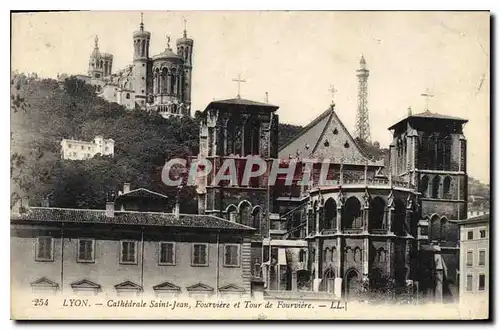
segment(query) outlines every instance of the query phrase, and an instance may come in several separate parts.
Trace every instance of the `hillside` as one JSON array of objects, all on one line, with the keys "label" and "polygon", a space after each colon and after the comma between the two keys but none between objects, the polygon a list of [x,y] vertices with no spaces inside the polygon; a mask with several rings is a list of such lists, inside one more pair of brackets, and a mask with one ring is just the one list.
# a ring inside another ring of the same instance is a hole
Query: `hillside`
[{"label": "hillside", "polygon": [[[93,87],[72,77],[60,84],[54,79],[40,79],[33,75],[29,75],[13,73],[11,83],[11,206],[23,196],[29,196],[31,203],[38,205],[48,197],[51,206],[85,208],[103,208],[108,192],[120,190],[124,182],[131,182],[132,188],[145,187],[168,195],[173,203],[176,192],[174,188],[168,187],[161,182],[161,170],[167,159],[198,154],[198,142],[199,124],[195,113],[195,118],[167,119],[155,114],[150,115],[140,110],[130,111],[115,103],[110,103],[96,96]],[[89,141],[99,134],[115,140],[115,157],[98,156],[86,161],[66,161],[60,159],[60,142],[64,137]],[[193,198],[195,190],[191,187],[183,190],[183,204],[180,211],[187,212],[196,212],[196,202]],[[285,124],[280,126],[280,143],[296,133],[300,127]]]}]

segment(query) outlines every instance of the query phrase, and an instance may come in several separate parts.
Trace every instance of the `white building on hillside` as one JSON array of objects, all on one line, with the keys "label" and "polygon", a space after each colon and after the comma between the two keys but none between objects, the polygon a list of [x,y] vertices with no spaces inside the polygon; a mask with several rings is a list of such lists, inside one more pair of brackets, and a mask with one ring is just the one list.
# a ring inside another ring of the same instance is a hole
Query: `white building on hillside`
[{"label": "white building on hillside", "polygon": [[93,158],[97,154],[114,156],[114,139],[104,139],[102,135],[97,135],[92,142],[79,140],[67,139],[63,139],[61,142],[61,158],[68,160],[83,160]]}]

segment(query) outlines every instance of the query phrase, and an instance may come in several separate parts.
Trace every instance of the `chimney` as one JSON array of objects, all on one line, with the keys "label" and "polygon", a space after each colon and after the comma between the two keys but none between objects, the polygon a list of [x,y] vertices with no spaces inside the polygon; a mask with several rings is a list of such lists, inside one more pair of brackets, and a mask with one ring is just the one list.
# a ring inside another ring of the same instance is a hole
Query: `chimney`
[{"label": "chimney", "polygon": [[105,216],[108,218],[112,218],[114,217],[115,207],[114,202],[110,201],[109,200],[106,204]]},{"label": "chimney", "polygon": [[124,183],[123,190],[123,194],[127,194],[126,193],[130,192],[130,183]]}]

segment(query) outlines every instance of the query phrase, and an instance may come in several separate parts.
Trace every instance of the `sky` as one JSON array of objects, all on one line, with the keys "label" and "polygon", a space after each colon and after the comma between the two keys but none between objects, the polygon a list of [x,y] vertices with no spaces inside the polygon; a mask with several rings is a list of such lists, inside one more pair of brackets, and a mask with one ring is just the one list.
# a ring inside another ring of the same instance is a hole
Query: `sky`
[{"label": "sky", "polygon": [[[263,102],[267,91],[271,103],[279,106],[280,122],[305,126],[328,107],[332,101],[331,84],[337,91],[334,96],[336,112],[349,130],[354,134],[357,100],[357,71],[361,54],[365,57],[370,74],[368,81],[368,105],[372,141],[378,141],[386,148],[393,138],[387,128],[407,115],[409,106],[414,114],[425,111],[425,98],[420,95],[428,90],[435,96],[429,100],[429,111],[469,119],[463,130],[468,141],[468,175],[489,183],[490,157],[490,17],[488,12],[377,12],[277,11],[230,12],[190,11],[186,12],[164,11],[145,11],[144,16],[145,29],[151,32],[150,56],[165,50],[167,34],[171,36],[173,46],[182,33],[186,18],[188,36],[194,39],[192,101],[192,110],[202,110],[214,99],[234,98],[237,93],[237,85],[233,80],[239,76],[247,82],[241,84],[241,97]],[[41,13],[22,13],[12,15],[12,69],[24,72],[35,72],[42,77],[56,77],[58,73],[85,74],[88,67],[88,59],[94,47],[94,36],[98,34],[100,51],[114,54],[113,72],[131,63],[133,54],[132,33],[139,28],[140,12],[136,11]]]}]

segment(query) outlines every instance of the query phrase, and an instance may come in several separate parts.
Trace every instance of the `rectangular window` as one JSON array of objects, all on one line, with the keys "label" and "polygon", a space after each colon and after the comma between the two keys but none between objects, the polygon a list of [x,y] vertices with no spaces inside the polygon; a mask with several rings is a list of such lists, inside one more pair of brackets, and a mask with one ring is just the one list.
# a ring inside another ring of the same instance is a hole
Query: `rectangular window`
[{"label": "rectangular window", "polygon": [[472,292],[473,275],[472,274],[468,274],[466,280],[467,280],[466,283],[466,291],[468,292]]},{"label": "rectangular window", "polygon": [[466,261],[466,266],[468,267],[472,267],[473,263],[473,252],[474,251],[470,250],[468,252],[467,250]]},{"label": "rectangular window", "polygon": [[93,239],[79,239],[78,242],[78,248],[77,261],[80,262],[94,262],[94,256],[95,256],[94,252],[95,240]]},{"label": "rectangular window", "polygon": [[224,266],[233,267],[239,267],[240,263],[240,256],[239,250],[240,246],[237,244],[226,244],[224,247]]},{"label": "rectangular window", "polygon": [[137,251],[136,246],[137,242],[135,241],[121,241],[120,263],[129,264],[136,264],[137,262]]},{"label": "rectangular window", "polygon": [[195,266],[208,266],[208,244],[193,244],[192,253],[192,265]]},{"label": "rectangular window", "polygon": [[105,147],[105,151],[108,151],[110,149],[107,147]]},{"label": "rectangular window", "polygon": [[480,291],[484,291],[485,289],[485,274],[479,274],[479,278],[478,289]]},{"label": "rectangular window", "polygon": [[485,265],[486,251],[484,250],[479,250],[479,257],[478,264],[479,266],[483,266]]},{"label": "rectangular window", "polygon": [[480,238],[486,238],[486,230],[484,229],[480,229]]},{"label": "rectangular window", "polygon": [[473,240],[473,231],[467,231],[467,240]]},{"label": "rectangular window", "polygon": [[84,150],[84,146],[81,146],[81,150]]},{"label": "rectangular window", "polygon": [[72,144],[68,144],[68,148],[72,148]]},{"label": "rectangular window", "polygon": [[175,244],[170,242],[160,242],[159,245],[159,265],[175,265]]},{"label": "rectangular window", "polygon": [[36,251],[35,260],[38,261],[53,261],[53,251],[54,245],[53,238],[51,237],[38,237],[36,240]]}]

